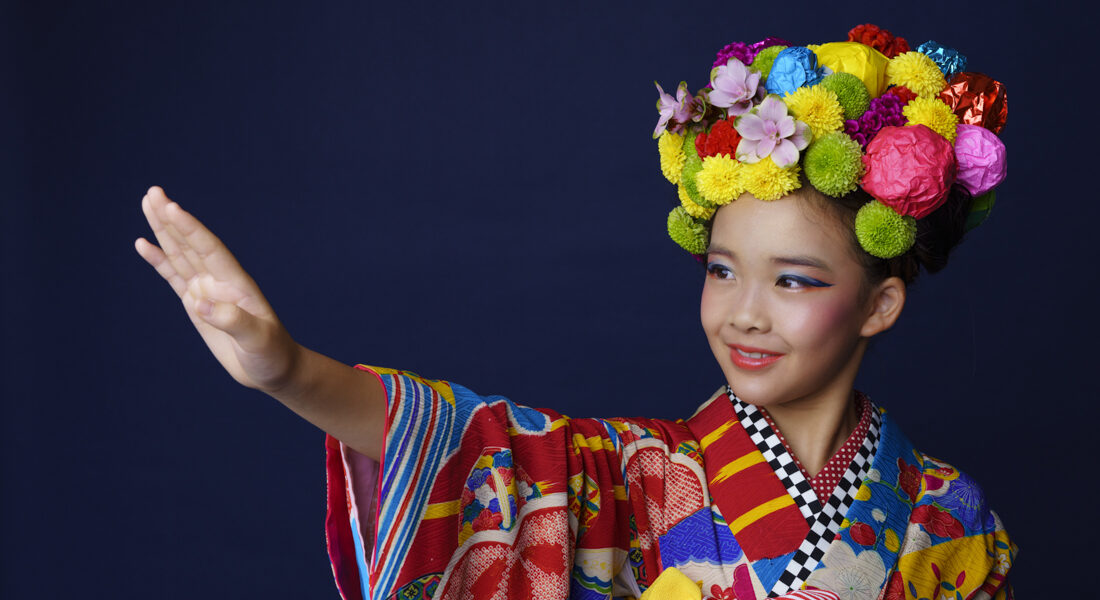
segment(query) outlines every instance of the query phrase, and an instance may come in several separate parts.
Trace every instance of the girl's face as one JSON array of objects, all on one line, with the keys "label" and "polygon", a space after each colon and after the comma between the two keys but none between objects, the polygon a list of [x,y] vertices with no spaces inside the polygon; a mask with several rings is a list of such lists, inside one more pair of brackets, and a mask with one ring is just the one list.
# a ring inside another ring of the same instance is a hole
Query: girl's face
[{"label": "girl's face", "polygon": [[849,239],[832,218],[798,193],[769,203],[747,194],[720,209],[714,218],[707,260],[707,275],[701,298],[701,318],[710,346],[732,389],[743,400],[759,406],[809,402],[808,406],[833,397],[848,399],[866,342],[864,325],[872,311],[866,294],[863,269],[852,255]]}]

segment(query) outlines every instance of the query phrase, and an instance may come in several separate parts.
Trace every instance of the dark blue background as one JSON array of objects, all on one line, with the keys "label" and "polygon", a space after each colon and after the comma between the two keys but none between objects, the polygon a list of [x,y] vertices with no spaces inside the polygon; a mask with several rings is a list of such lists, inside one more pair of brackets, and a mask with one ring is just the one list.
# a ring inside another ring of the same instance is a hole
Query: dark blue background
[{"label": "dark blue background", "polygon": [[967,53],[971,66],[1007,83],[1012,111],[1005,133],[1013,164],[990,221],[970,234],[946,271],[916,285],[899,326],[875,342],[857,384],[896,415],[917,446],[974,474],[1023,550],[1013,577],[1021,597],[1043,597],[1045,576],[1063,593],[1087,584],[1085,529],[1091,529],[1092,435],[1096,394],[1086,383],[1096,358],[1095,97],[1076,76],[1090,71],[1092,14],[1050,16],[1014,4],[925,2],[887,9],[884,3],[630,3],[606,8],[578,2],[427,5],[193,1],[189,2],[5,3],[0,9],[5,111],[3,245],[3,387],[0,595],[5,598],[117,597],[336,597],[325,553],[322,434],[271,399],[236,385],[210,356],[169,288],[133,251],[133,238],[149,234],[138,204],[147,186],[158,183],[228,242],[300,342],[342,360],[400,367],[577,416],[685,416],[722,382],[697,321],[701,271],[663,232],[676,190],[660,176],[653,140],[655,79],[670,90],[683,78],[695,89],[705,84],[713,53],[726,42],[778,35],[802,44],[838,40],[856,23],[875,22],[918,44],[931,38]]}]

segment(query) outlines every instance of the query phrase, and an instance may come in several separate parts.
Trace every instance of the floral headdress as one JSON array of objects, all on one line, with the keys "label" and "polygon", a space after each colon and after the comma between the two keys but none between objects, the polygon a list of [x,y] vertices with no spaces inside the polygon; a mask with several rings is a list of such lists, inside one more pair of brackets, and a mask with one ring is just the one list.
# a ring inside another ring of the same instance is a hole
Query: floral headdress
[{"label": "floral headdress", "polygon": [[754,44],[733,42],[720,50],[711,70],[709,85],[692,96],[682,81],[674,97],[657,86],[660,118],[653,135],[658,141],[662,173],[677,186],[680,203],[668,216],[669,236],[691,254],[704,254],[708,243],[707,224],[717,208],[748,192],[762,200],[775,200],[800,187],[800,174],[822,194],[839,198],[861,187],[875,199],[858,210],[854,227],[862,249],[882,259],[904,254],[915,242],[916,222],[944,204],[954,185],[972,196],[967,230],[984,220],[994,203],[994,189],[1006,176],[1005,146],[998,137],[1005,124],[1007,108],[1005,86],[983,74],[966,71],[966,56],[930,40],[911,52],[906,40],[868,23],[851,29],[847,41],[801,47],[771,36]]}]

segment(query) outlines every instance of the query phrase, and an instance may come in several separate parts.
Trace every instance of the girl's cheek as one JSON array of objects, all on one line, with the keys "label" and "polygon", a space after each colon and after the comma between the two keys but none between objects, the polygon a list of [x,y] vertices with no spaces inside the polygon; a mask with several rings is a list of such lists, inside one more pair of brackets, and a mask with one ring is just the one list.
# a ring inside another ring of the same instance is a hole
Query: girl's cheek
[{"label": "girl's cheek", "polygon": [[845,329],[857,313],[853,304],[837,297],[789,308],[783,318],[791,329],[803,331],[811,334],[816,333],[827,333]]}]

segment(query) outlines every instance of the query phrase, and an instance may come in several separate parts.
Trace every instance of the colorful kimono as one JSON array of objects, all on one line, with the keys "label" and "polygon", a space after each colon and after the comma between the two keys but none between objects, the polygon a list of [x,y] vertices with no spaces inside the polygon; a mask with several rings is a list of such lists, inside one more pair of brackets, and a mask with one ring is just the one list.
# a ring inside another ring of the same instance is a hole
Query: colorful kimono
[{"label": "colorful kimono", "polygon": [[336,582],[344,599],[638,598],[664,572],[682,574],[699,586],[702,598],[749,600],[796,593],[801,589],[829,591],[844,599],[1012,598],[1005,578],[1017,551],[974,481],[949,465],[916,451],[885,412],[875,407],[865,441],[830,498],[819,499],[759,411],[720,389],[687,420],[619,419],[571,419],[548,410],[523,407],[499,396],[482,397],[458,385],[392,370],[359,367],[377,373],[386,389],[389,401],[383,456],[377,464],[329,437],[327,542]]}]

